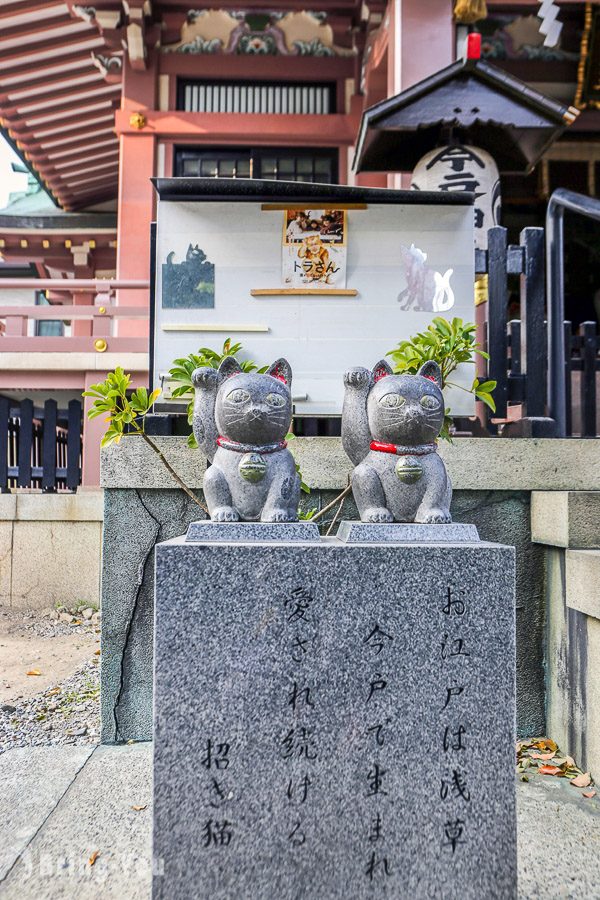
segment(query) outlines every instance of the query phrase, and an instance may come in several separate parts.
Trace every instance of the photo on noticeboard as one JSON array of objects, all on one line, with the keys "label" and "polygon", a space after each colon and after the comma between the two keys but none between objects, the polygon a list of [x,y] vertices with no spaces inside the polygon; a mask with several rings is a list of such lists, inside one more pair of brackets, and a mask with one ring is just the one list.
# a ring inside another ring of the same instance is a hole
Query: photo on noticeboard
[{"label": "photo on noticeboard", "polygon": [[171,251],[167,254],[166,262],[162,264],[162,308],[177,309],[189,309],[214,308],[215,302],[215,266],[207,258],[206,254],[198,245],[190,243],[186,252],[185,261],[175,262],[176,255],[175,251]]},{"label": "photo on noticeboard", "polygon": [[282,275],[284,286],[294,288],[346,288],[347,215],[346,211],[337,209],[296,209],[284,211],[282,246]]}]

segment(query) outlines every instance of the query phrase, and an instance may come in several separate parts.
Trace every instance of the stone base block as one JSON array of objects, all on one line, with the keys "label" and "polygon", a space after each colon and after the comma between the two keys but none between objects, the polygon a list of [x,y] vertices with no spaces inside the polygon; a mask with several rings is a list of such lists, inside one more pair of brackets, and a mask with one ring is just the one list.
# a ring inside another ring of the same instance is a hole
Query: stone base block
[{"label": "stone base block", "polygon": [[403,897],[454,900],[516,897],[516,846],[514,762],[515,717],[514,549],[489,543],[348,545],[332,538],[309,544],[253,543],[190,543],[181,538],[156,546],[153,897],[157,900],[238,900],[322,900]]},{"label": "stone base block", "polygon": [[470,524],[456,523],[433,525],[400,523],[382,524],[373,524],[343,520],[340,525],[336,537],[347,544],[375,543],[419,543],[423,544],[438,543],[479,542],[479,537],[476,526]]},{"label": "stone base block", "polygon": [[200,520],[190,524],[186,538],[186,542],[242,542],[311,542],[319,539],[319,530],[317,525],[308,521],[284,523],[243,522],[225,523],[215,522],[210,520]]}]

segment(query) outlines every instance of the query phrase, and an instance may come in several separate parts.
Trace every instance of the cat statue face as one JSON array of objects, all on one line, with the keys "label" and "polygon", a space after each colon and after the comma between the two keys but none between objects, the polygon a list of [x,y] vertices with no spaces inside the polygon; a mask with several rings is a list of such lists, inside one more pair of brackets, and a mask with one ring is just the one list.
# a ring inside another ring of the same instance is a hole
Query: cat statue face
[{"label": "cat statue face", "polygon": [[370,433],[375,441],[407,445],[430,444],[436,440],[443,424],[445,412],[444,401],[441,389],[441,372],[436,363],[425,363],[416,375],[394,375],[386,362],[380,362],[373,371],[373,383],[367,401],[367,410]]},{"label": "cat statue face", "polygon": [[232,359],[218,390],[215,407],[215,419],[219,433],[230,440],[241,443],[268,444],[283,440],[290,428],[292,413],[292,399],[290,391],[291,371],[285,360],[279,360],[264,374],[242,372],[236,361]]}]

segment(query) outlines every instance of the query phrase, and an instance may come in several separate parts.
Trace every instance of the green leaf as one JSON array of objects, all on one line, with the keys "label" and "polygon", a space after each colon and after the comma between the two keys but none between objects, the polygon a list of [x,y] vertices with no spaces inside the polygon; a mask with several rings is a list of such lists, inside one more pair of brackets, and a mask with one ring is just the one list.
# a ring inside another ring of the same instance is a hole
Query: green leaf
[{"label": "green leaf", "polygon": [[493,411],[491,412],[496,412],[496,406],[493,398],[490,394],[485,392],[477,391],[475,396],[482,401]]}]

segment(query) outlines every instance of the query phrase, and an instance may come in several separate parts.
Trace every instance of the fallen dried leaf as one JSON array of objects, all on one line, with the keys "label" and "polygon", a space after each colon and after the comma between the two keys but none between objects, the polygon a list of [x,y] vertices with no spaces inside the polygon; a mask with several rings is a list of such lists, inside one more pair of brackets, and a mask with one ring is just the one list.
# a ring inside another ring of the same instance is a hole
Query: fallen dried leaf
[{"label": "fallen dried leaf", "polygon": [[98,656],[99,655],[101,654],[101,650],[100,649],[96,649],[98,650],[94,651],[94,655]]},{"label": "fallen dried leaf", "polygon": [[574,767],[575,767],[575,762],[573,758],[571,756],[567,756],[566,758],[567,764],[569,768]]},{"label": "fallen dried leaf", "polygon": [[147,808],[147,804],[145,805],[135,805],[130,808],[135,811],[141,811],[146,809]]},{"label": "fallen dried leaf", "polygon": [[587,787],[591,782],[591,777],[590,773],[582,773],[571,780],[570,785],[577,787]]},{"label": "fallen dried leaf", "polygon": [[100,854],[100,851],[96,850],[91,855],[88,861],[90,866],[93,866],[95,863]]},{"label": "fallen dried leaf", "polygon": [[587,792],[582,792],[582,796],[586,798],[593,798],[596,794],[596,790],[592,790]]},{"label": "fallen dried leaf", "polygon": [[562,774],[562,770],[559,767],[550,765],[544,765],[540,766],[538,770],[540,774],[551,775],[555,776],[556,775]]},{"label": "fallen dried leaf", "polygon": [[553,758],[552,760],[552,764],[561,767],[566,766],[567,762],[567,758]]},{"label": "fallen dried leaf", "polygon": [[133,739],[130,739],[126,741],[127,745],[131,745],[136,743],[137,742]]},{"label": "fallen dried leaf", "polygon": [[545,751],[552,750],[554,754],[558,748],[556,743],[551,739],[545,739],[535,740],[532,746],[540,750]]},{"label": "fallen dried leaf", "polygon": [[534,759],[549,760],[554,757],[554,752],[550,751],[551,752],[541,753],[533,751],[529,753],[530,758]]},{"label": "fallen dried leaf", "polygon": [[56,687],[46,692],[46,696],[54,696],[60,693],[61,692],[61,688],[60,687]]},{"label": "fallen dried leaf", "polygon": [[32,670],[27,671],[26,675],[29,676],[39,676],[42,674],[40,670],[36,669],[32,669]]}]

